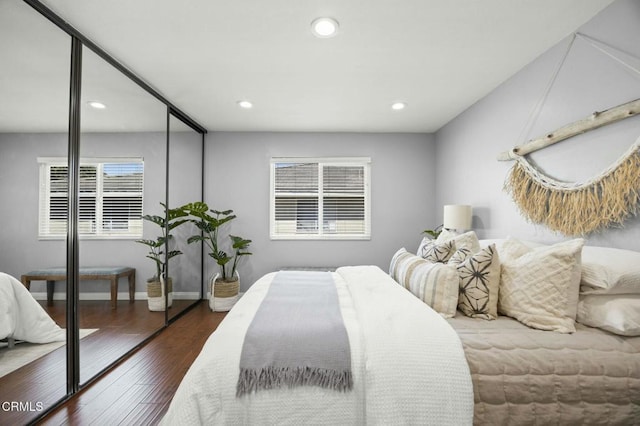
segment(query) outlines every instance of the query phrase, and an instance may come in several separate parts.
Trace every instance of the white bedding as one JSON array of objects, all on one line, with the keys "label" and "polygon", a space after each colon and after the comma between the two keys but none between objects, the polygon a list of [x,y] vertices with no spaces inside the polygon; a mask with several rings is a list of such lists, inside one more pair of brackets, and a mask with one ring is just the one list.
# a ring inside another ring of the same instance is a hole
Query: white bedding
[{"label": "white bedding", "polygon": [[42,307],[32,296],[22,283],[10,275],[0,272],[0,339],[8,338],[35,343],[46,343],[66,340],[65,330],[61,329],[49,316]]},{"label": "white bedding", "polygon": [[162,422],[167,425],[234,424],[324,424],[328,425],[369,424],[471,425],[473,415],[473,391],[468,365],[458,336],[442,317],[393,281],[385,272],[374,266],[341,267],[333,274],[340,300],[340,306],[351,347],[354,387],[352,391],[343,393],[317,387],[304,387],[268,390],[236,398],[240,354],[245,333],[275,274],[270,273],[258,280],[243,296],[208,340],[181,383]]}]

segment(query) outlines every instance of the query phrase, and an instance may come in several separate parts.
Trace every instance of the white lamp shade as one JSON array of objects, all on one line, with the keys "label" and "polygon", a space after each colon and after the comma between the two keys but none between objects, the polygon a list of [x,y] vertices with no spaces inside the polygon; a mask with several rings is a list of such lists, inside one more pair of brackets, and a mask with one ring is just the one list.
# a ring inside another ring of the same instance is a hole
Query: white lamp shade
[{"label": "white lamp shade", "polygon": [[471,228],[472,218],[472,207],[469,205],[444,205],[444,214],[443,227],[447,229],[451,229],[466,230]]}]

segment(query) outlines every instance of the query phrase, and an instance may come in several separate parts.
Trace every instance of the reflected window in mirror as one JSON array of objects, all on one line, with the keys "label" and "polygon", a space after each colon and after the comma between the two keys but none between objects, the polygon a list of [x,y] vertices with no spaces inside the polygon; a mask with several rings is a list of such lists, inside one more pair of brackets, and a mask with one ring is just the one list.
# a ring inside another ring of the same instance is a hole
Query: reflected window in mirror
[{"label": "reflected window in mirror", "polygon": [[[80,238],[142,238],[143,184],[144,180],[144,161],[140,158],[112,158],[104,159],[80,159],[79,182],[80,189],[78,230]],[[39,239],[66,238],[67,226],[67,206],[68,168],[65,158],[38,158],[40,177]]]}]

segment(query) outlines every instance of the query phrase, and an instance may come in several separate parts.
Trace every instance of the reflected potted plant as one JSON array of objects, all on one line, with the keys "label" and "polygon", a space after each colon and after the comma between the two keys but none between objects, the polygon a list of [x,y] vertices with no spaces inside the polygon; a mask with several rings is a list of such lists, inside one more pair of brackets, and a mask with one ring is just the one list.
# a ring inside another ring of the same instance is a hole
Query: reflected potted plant
[{"label": "reflected potted plant", "polygon": [[165,203],[160,203],[164,210],[164,216],[152,215],[145,215],[141,217],[147,221],[156,224],[160,229],[160,234],[154,239],[142,239],[135,241],[146,246],[150,249],[146,257],[154,260],[156,272],[153,277],[147,279],[147,287],[148,305],[150,311],[165,311],[165,292],[167,295],[167,301],[168,307],[171,307],[173,299],[172,291],[173,287],[172,278],[166,277],[167,267],[169,260],[174,257],[182,254],[181,250],[168,250],[165,257],[164,248],[172,238],[171,231],[177,227],[189,221],[188,214],[183,207],[168,209]]},{"label": "reflected potted plant", "polygon": [[251,255],[247,250],[252,241],[235,235],[229,235],[231,246],[231,252],[229,253],[222,249],[219,243],[219,233],[222,226],[236,218],[232,210],[221,211],[210,209],[206,203],[198,202],[183,206],[184,211],[194,217],[193,223],[202,231],[201,235],[195,235],[187,239],[188,243],[204,242],[209,250],[208,255],[216,261],[220,271],[212,275],[209,280],[209,286],[210,294],[209,305],[212,311],[229,311],[238,299],[240,284],[239,273],[237,269],[239,260],[244,256]]}]

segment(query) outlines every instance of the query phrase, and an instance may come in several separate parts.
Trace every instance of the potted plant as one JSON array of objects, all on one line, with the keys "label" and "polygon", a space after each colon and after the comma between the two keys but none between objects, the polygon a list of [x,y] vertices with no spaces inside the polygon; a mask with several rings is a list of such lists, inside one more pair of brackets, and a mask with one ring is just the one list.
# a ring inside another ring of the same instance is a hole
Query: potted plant
[{"label": "potted plant", "polygon": [[209,278],[210,297],[209,304],[212,311],[229,311],[238,299],[240,284],[239,274],[237,268],[239,259],[243,256],[252,255],[247,250],[252,241],[235,235],[229,235],[232,252],[228,253],[219,246],[219,231],[222,226],[236,218],[232,210],[221,211],[215,210],[210,210],[207,204],[202,202],[197,202],[183,206],[184,211],[196,218],[192,222],[202,231],[201,235],[195,235],[186,240],[190,243],[202,241],[206,244],[209,250],[208,255],[215,260],[220,270]]},{"label": "potted plant", "polygon": [[154,276],[147,280],[147,290],[149,310],[154,311],[165,311],[165,294],[167,294],[167,304],[170,308],[172,304],[172,279],[166,277],[167,267],[169,260],[174,257],[183,253],[179,250],[167,250],[166,256],[164,250],[173,237],[170,232],[177,227],[189,221],[188,215],[182,207],[178,208],[167,208],[166,204],[160,203],[164,210],[164,216],[152,215],[146,215],[142,216],[143,219],[157,225],[160,229],[160,235],[153,239],[144,239],[135,241],[149,247],[149,251],[146,257],[150,258],[154,261],[156,270]]},{"label": "potted plant", "polygon": [[439,226],[432,230],[430,229],[424,230],[422,233],[429,235],[431,239],[437,239],[442,232],[443,226],[444,225],[439,225]]}]

